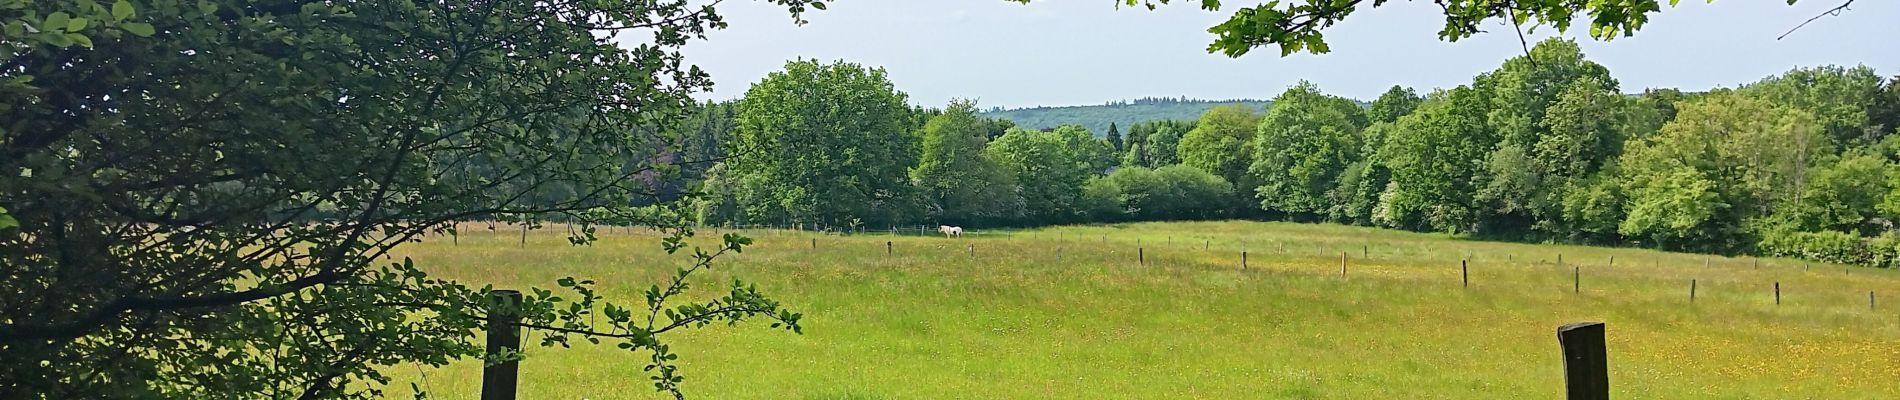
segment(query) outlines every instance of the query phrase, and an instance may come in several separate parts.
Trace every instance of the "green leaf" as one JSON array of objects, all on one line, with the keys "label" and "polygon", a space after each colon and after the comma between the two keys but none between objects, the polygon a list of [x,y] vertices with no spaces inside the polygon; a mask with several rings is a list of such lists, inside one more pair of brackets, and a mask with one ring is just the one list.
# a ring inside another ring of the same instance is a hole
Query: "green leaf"
[{"label": "green leaf", "polygon": [[123,21],[130,17],[134,16],[137,13],[131,3],[127,0],[118,0],[113,5],[111,9],[111,15],[118,21]]},{"label": "green leaf", "polygon": [[136,36],[143,37],[149,37],[155,34],[155,28],[148,23],[134,22],[132,23],[126,23],[121,25],[121,28],[127,32]]},{"label": "green leaf", "polygon": [[88,36],[78,33],[67,33],[66,36],[75,43],[86,48],[93,48],[93,43]]},{"label": "green leaf", "polygon": [[9,214],[7,209],[3,207],[0,207],[0,231],[19,227],[18,221]]},{"label": "green leaf", "polygon": [[819,10],[826,10],[827,8],[826,4],[821,2],[814,2],[809,5],[813,8]]},{"label": "green leaf", "polygon": [[68,21],[65,31],[70,32],[78,32],[86,28],[89,24],[89,19],[85,18],[73,18]]},{"label": "green leaf", "polygon": [[43,22],[41,28],[47,30],[60,29],[64,27],[69,23],[71,18],[69,14],[65,12],[55,12],[48,15]]},{"label": "green leaf", "polygon": [[64,48],[74,44],[72,39],[63,33],[55,32],[43,32],[42,36],[46,43],[54,46]]}]

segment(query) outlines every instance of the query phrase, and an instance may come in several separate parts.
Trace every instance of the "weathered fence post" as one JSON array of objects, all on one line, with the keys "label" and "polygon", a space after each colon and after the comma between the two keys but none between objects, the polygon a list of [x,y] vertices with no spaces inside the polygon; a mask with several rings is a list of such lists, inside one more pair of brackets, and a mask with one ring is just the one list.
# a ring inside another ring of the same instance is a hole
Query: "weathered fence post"
[{"label": "weathered fence post", "polygon": [[1469,286],[1468,260],[1461,260],[1461,275],[1464,288],[1468,288]]},{"label": "weathered fence post", "polygon": [[887,256],[889,256],[894,255],[893,242],[891,241],[887,241]]},{"label": "weathered fence post", "polygon": [[1614,267],[1614,263],[1615,259],[1613,255],[1611,255],[1608,260],[1607,267]]},{"label": "weathered fence post", "polygon": [[1362,244],[1362,258],[1369,259],[1369,246],[1364,244]]},{"label": "weathered fence post", "polygon": [[1692,303],[1694,302],[1696,297],[1697,283],[1697,279],[1691,279],[1691,289],[1689,293],[1689,298]]},{"label": "weathered fence post", "polygon": [[1781,293],[1779,287],[1779,283],[1777,280],[1774,284],[1774,288],[1775,304],[1777,305],[1781,305]]},{"label": "weathered fence post", "polygon": [[1347,259],[1346,252],[1341,252],[1340,256],[1341,274],[1341,278],[1345,279],[1347,275]]},{"label": "weathered fence post", "polygon": [[1559,327],[1557,331],[1558,340],[1563,354],[1567,399],[1572,400],[1607,400],[1609,396],[1609,385],[1607,371],[1607,351],[1605,343],[1605,328],[1603,323],[1597,322],[1570,323]]},{"label": "weathered fence post", "polygon": [[1138,246],[1138,265],[1145,266],[1145,249]]},{"label": "weathered fence post", "polygon": [[[519,311],[522,295],[518,290],[495,290],[490,293],[490,298],[494,300],[496,306],[489,310],[486,343],[488,357],[496,357],[502,354],[518,354],[520,346],[520,316]],[[483,371],[481,400],[512,400],[516,398],[519,362],[515,360],[501,362],[488,362]]]},{"label": "weathered fence post", "polygon": [[1248,269],[1248,252],[1244,250],[1241,254],[1241,266],[1243,271]]},{"label": "weathered fence post", "polygon": [[1580,267],[1573,267],[1573,293],[1580,293]]},{"label": "weathered fence post", "polygon": [[816,249],[816,239],[811,237],[810,241],[810,245],[811,249]]}]

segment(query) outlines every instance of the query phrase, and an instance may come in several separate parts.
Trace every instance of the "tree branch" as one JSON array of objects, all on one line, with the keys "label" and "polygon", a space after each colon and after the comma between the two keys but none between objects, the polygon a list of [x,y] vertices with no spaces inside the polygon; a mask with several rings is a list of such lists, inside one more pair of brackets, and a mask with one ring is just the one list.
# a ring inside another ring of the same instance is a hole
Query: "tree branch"
[{"label": "tree branch", "polygon": [[1776,40],[1781,40],[1812,22],[1826,16],[1837,16],[1848,9],[1855,0],[1846,0],[1841,4],[1808,19],[1784,33],[1776,38]]}]

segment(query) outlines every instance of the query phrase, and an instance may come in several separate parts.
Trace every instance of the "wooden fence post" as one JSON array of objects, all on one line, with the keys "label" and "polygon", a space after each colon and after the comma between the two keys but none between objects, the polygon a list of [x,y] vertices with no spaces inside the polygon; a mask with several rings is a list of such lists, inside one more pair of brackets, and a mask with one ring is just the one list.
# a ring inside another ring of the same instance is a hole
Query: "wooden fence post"
[{"label": "wooden fence post", "polygon": [[1145,249],[1138,246],[1138,265],[1145,266]]},{"label": "wooden fence post", "polygon": [[1694,302],[1696,297],[1697,283],[1697,279],[1691,279],[1691,289],[1689,293],[1689,298],[1692,303]]},{"label": "wooden fence post", "polygon": [[1777,280],[1774,284],[1774,288],[1775,304],[1777,305],[1781,305],[1781,293],[1779,287],[1779,283]]},{"label": "wooden fence post", "polygon": [[[1241,256],[1241,266],[1243,271],[1248,269],[1248,251],[1242,251]],[[1870,296],[1871,298],[1871,291]]]},{"label": "wooden fence post", "polygon": [[1461,260],[1461,273],[1463,285],[1464,288],[1469,288],[1468,260]]},{"label": "wooden fence post", "polygon": [[1580,267],[1573,267],[1573,293],[1580,293]]},{"label": "wooden fence post", "polygon": [[1609,396],[1609,385],[1607,371],[1607,351],[1605,343],[1605,328],[1603,322],[1583,322],[1563,325],[1557,329],[1558,340],[1563,354],[1567,399],[1572,400],[1607,400]]},{"label": "wooden fence post", "polygon": [[[504,353],[518,354],[520,347],[520,319],[519,308],[521,304],[522,294],[514,290],[495,290],[490,293],[490,298],[495,301],[496,306],[489,311],[486,339],[486,353],[490,358]],[[519,362],[514,360],[503,362],[488,362],[483,371],[481,394],[481,400],[512,400],[516,399]]]},{"label": "wooden fence post", "polygon": [[811,249],[816,249],[816,239],[811,237],[810,241],[810,245]]},{"label": "wooden fence post", "polygon": [[887,241],[887,256],[895,255],[894,254],[893,245],[893,241]]},{"label": "wooden fence post", "polygon": [[1341,252],[1340,258],[1341,272],[1341,278],[1345,279],[1347,275],[1347,259],[1346,252]]}]

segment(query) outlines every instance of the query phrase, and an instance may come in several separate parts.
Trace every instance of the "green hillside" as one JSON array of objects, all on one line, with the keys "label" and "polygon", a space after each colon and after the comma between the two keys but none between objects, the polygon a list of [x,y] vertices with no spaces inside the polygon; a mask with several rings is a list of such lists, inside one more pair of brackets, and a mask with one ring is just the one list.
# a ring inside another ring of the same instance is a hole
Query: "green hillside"
[{"label": "green hillside", "polygon": [[1010,120],[1020,126],[1035,128],[1051,128],[1065,124],[1081,124],[1098,136],[1104,135],[1110,124],[1114,123],[1124,130],[1136,122],[1167,119],[1184,120],[1194,120],[1207,110],[1217,106],[1229,104],[1242,104],[1263,112],[1270,101],[1249,99],[1211,100],[1176,98],[1145,98],[1131,101],[1110,102],[1101,105],[1079,106],[1041,107],[1013,109],[995,108],[981,114],[986,117]]}]

